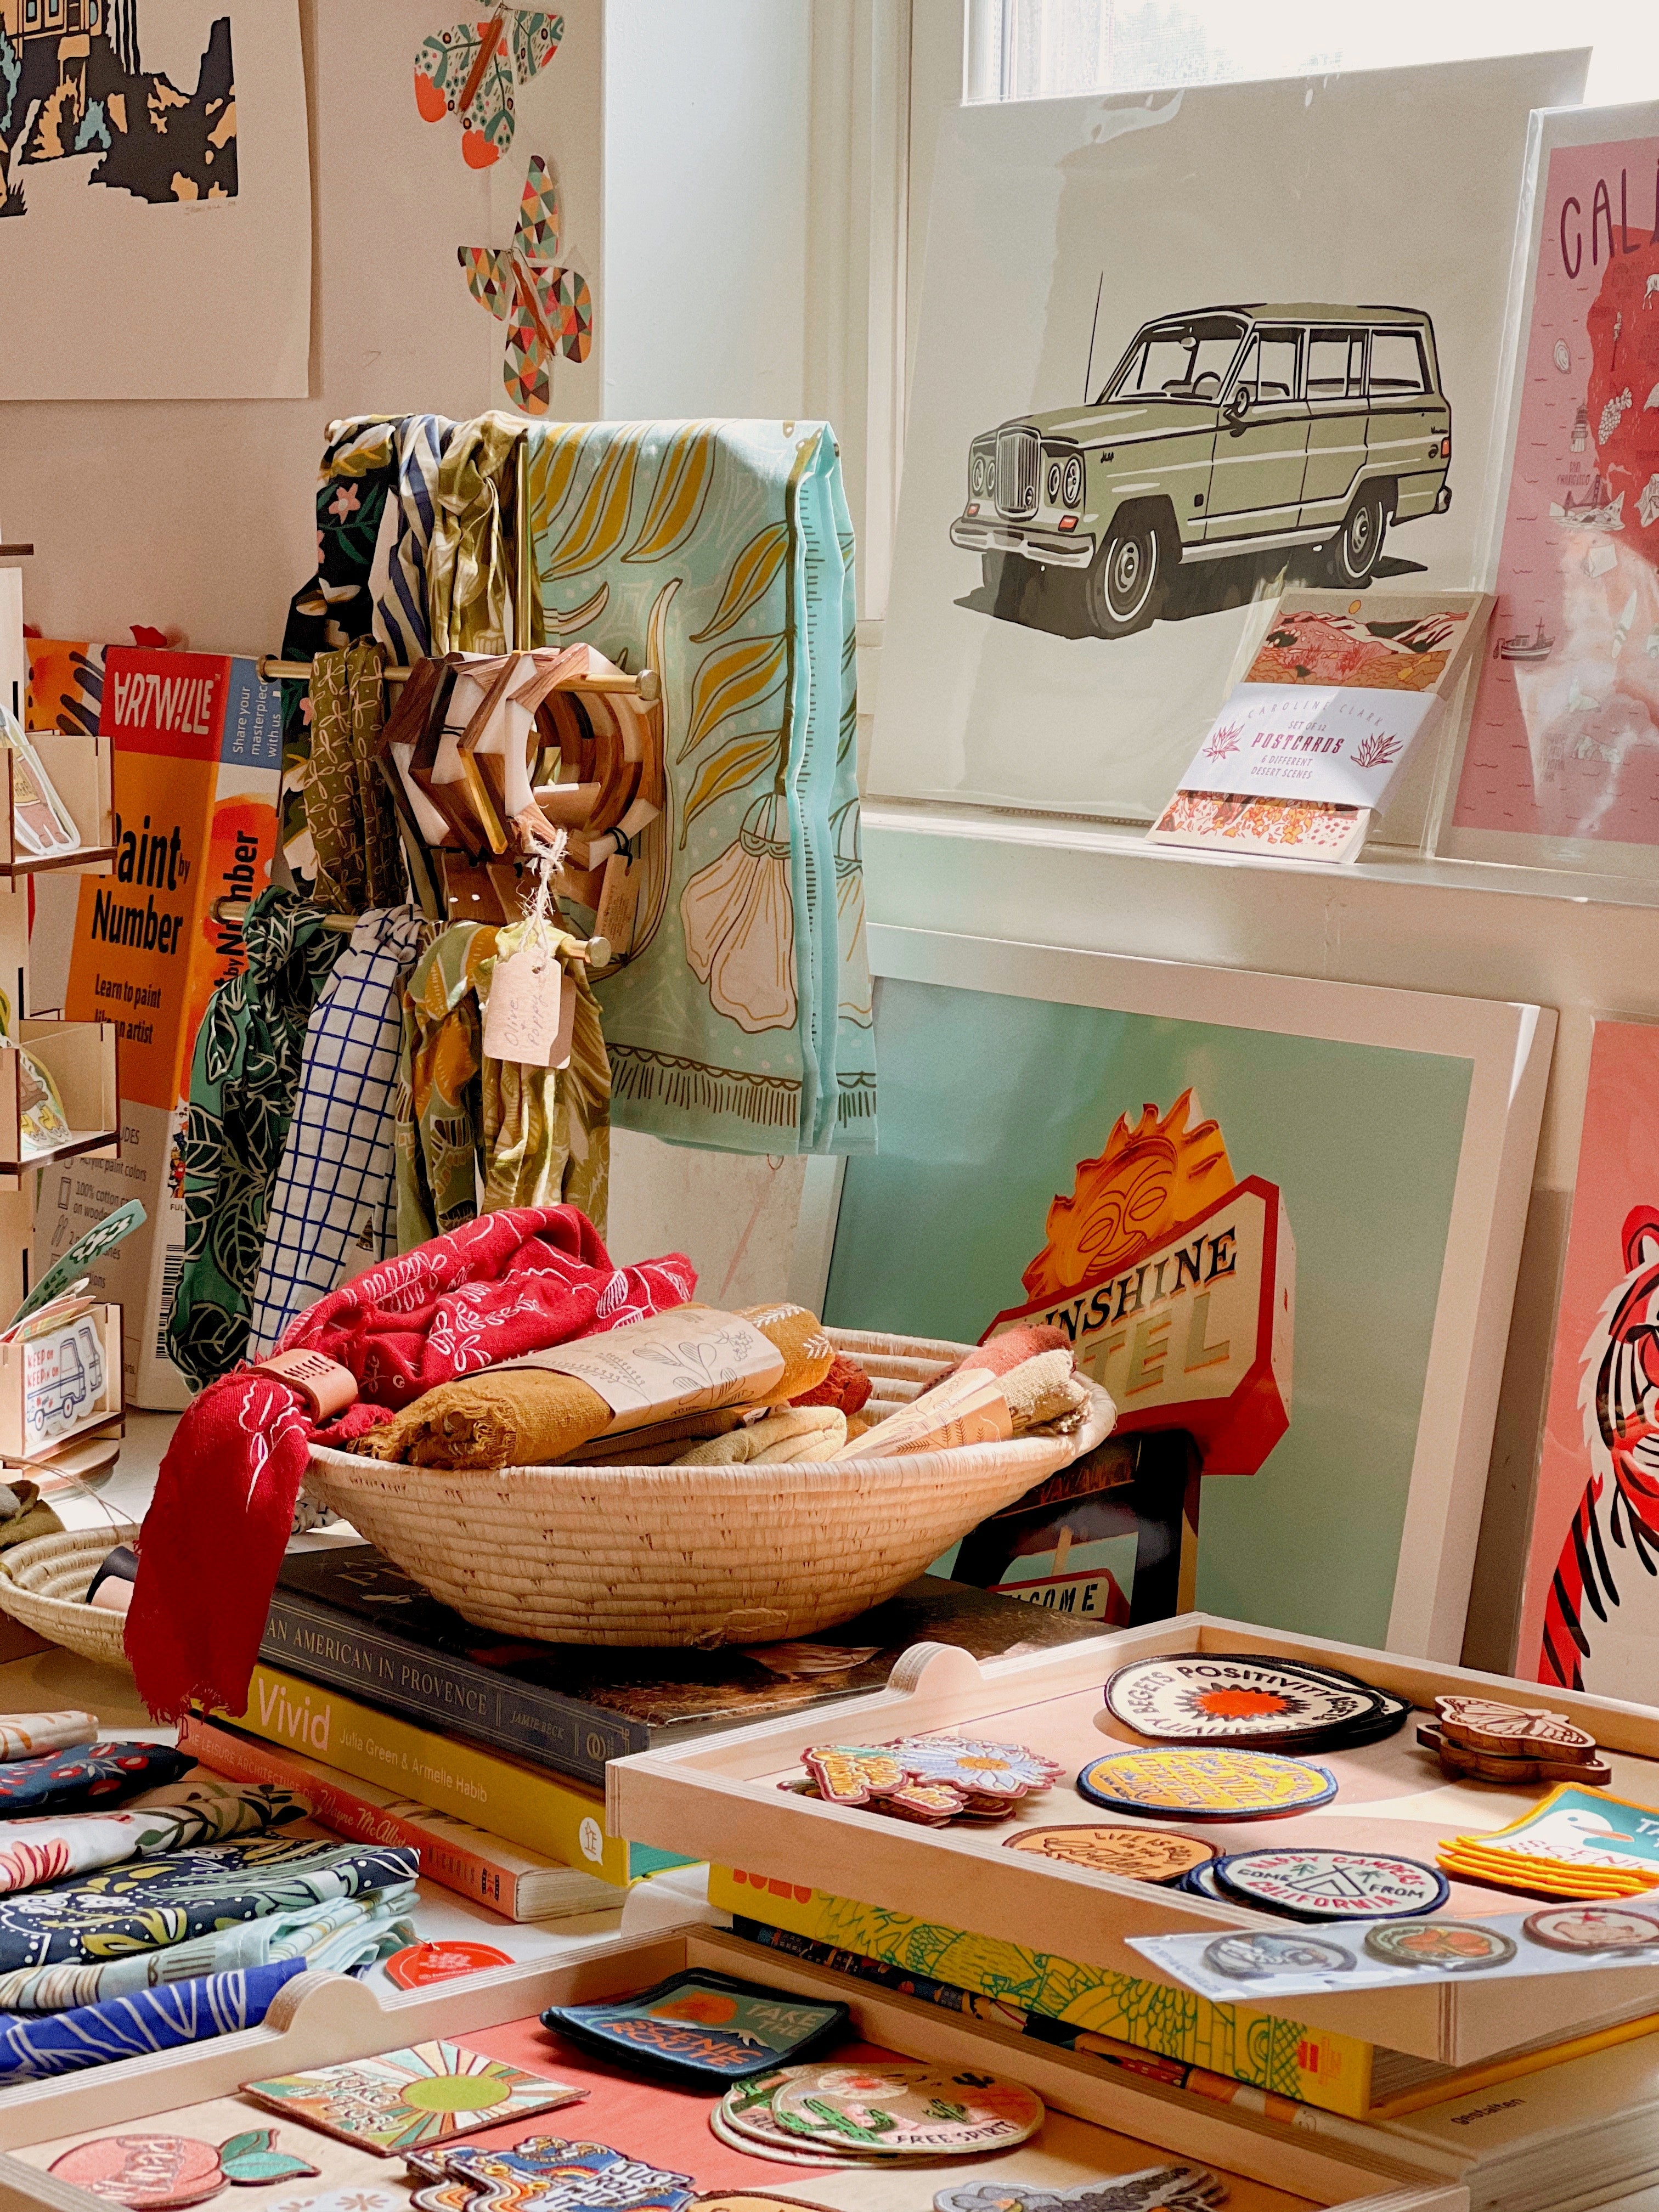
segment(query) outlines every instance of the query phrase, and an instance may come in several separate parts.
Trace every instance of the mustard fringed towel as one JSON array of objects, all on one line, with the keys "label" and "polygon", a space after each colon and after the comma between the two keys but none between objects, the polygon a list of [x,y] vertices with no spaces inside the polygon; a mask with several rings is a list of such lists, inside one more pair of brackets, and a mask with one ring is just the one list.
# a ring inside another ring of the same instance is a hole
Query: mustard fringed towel
[{"label": "mustard fringed towel", "polygon": [[[597,1391],[581,1380],[546,1368],[495,1369],[437,1387],[361,1440],[359,1449],[367,1455],[427,1466],[486,1470],[509,1466],[543,1466],[566,1461],[612,1425],[612,1408]],[[784,1374],[766,1393],[765,1402],[781,1405],[817,1386],[827,1375],[835,1354],[817,1316],[799,1306],[783,1304],[740,1310],[740,1316],[767,1338],[784,1358]],[[606,1343],[618,1346],[629,1332],[613,1331]]]}]

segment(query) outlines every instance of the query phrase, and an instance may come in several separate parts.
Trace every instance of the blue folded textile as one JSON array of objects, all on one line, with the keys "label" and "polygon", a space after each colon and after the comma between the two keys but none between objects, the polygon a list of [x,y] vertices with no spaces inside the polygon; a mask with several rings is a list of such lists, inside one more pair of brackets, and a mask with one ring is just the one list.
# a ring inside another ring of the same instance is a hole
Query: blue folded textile
[{"label": "blue folded textile", "polygon": [[260,2024],[279,1988],[307,1967],[301,1956],[184,1983],[161,1985],[58,2014],[36,2016],[0,2014],[0,2084],[41,2079],[138,2055],[189,2045]]}]

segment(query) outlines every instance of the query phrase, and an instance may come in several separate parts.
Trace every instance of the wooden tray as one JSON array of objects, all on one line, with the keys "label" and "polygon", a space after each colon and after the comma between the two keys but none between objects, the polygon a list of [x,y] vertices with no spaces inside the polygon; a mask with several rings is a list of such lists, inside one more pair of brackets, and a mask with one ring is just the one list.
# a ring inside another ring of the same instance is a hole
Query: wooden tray
[{"label": "wooden tray", "polygon": [[[713,1929],[692,1929],[642,1941],[599,1943],[585,1958],[557,1968],[503,1968],[386,2002],[345,1977],[301,1975],[280,1994],[265,2026],[188,2050],[131,2059],[55,2081],[11,2088],[0,2096],[0,2203],[69,2212],[108,2212],[103,2201],[52,2177],[46,2169],[67,2148],[92,2136],[131,2130],[185,2135],[217,2142],[241,2129],[276,2124],[281,2143],[322,2168],[319,2179],[259,2193],[265,2204],[366,2185],[405,2197],[403,2162],[349,2148],[237,2098],[240,2083],[443,2037],[459,2038],[565,2080],[596,2080],[592,2100],[469,2139],[486,2144],[544,2133],[595,2139],[653,2160],[652,2123],[672,2131],[653,2161],[693,2173],[705,2192],[732,2182],[842,2212],[930,2212],[935,2191],[953,2183],[1004,2178],[1059,2182],[1144,2168],[1174,2155],[1218,2169],[1228,2181],[1227,2212],[1303,2212],[1307,2204],[1359,2212],[1462,2212],[1467,2196],[1451,2179],[1159,2090],[1076,2054],[1034,2045],[1010,2032],[768,1955]],[[532,2024],[550,2003],[600,2000],[645,1987],[690,1964],[848,2002],[857,2038],[915,2059],[981,2067],[1025,2082],[1044,2098],[1050,2117],[1031,2145],[994,2159],[896,2173],[861,2167],[821,2176],[811,2168],[738,2160],[708,2132],[706,2113],[715,2100],[691,2091],[629,2089],[626,2132],[618,2124],[617,2071],[597,2065],[586,2075],[578,2055]],[[223,2212],[242,2200],[229,2190],[212,2201]]]},{"label": "wooden tray", "polygon": [[[945,1646],[918,1645],[899,1660],[885,1692],[746,1729],[612,1762],[607,1771],[607,1820],[614,1832],[749,1873],[1154,1982],[1164,1979],[1126,1938],[1287,1924],[1283,1919],[1005,1849],[1014,1824],[929,1829],[792,1794],[777,1786],[812,1741],[870,1741],[946,1728],[1030,1745],[1075,1773],[1091,1760],[1140,1740],[1106,1716],[1102,1690],[1109,1674],[1133,1658],[1171,1652],[1252,1652],[1332,1664],[1428,1709],[1438,1693],[1470,1692],[1514,1705],[1545,1705],[1577,1717],[1604,1747],[1614,1772],[1610,1793],[1659,1808],[1659,1713],[1651,1709],[1196,1614],[989,1665]],[[1563,2039],[1613,2014],[1659,2011],[1659,1967],[1586,1971],[1528,1981],[1519,2021],[1516,1984],[1469,1982],[1280,1999],[1274,2008],[1305,2022],[1456,2067],[1557,2032]],[[1290,1820],[1204,1825],[1200,1831],[1226,1851],[1302,1841],[1398,1851],[1432,1864],[1441,1838],[1503,1827],[1546,1793],[1448,1781],[1409,1722],[1394,1738],[1353,1752],[1315,1754],[1340,1781],[1334,1804]],[[1034,1827],[1114,1820],[1064,1784],[1021,1806],[1015,1820]],[[1446,1911],[1476,1918],[1529,1908],[1519,1894],[1455,1883]],[[753,1917],[765,1918],[763,1890]]]}]

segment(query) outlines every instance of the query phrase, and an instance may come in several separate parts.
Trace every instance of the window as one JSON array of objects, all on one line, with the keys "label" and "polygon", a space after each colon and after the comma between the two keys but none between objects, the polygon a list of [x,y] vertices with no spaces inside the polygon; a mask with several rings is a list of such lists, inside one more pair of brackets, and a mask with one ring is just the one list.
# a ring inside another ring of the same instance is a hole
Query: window
[{"label": "window", "polygon": [[1372,337],[1369,392],[1373,398],[1425,393],[1430,389],[1420,338],[1415,331],[1376,331]]},{"label": "window", "polygon": [[1158,326],[1139,335],[1111,385],[1099,397],[1125,399],[1153,398],[1216,400],[1237,349],[1242,325],[1223,319],[1207,318]]},{"label": "window", "polygon": [[39,20],[39,0],[27,0],[26,18],[26,25],[36,25]]},{"label": "window", "polygon": [[1253,405],[1289,401],[1296,398],[1299,342],[1297,333],[1266,331],[1251,342],[1234,391],[1247,393]]},{"label": "window", "polygon": [[1557,0],[1397,0],[1381,9],[1371,0],[967,0],[966,97],[971,100],[1053,97],[1105,88],[1129,90],[1301,74],[1309,70],[1375,69],[1492,54],[1547,51],[1571,42],[1593,46],[1586,105],[1659,96],[1659,15],[1646,0],[1581,0],[1566,26]]},{"label": "window", "polygon": [[1336,401],[1363,395],[1364,388],[1364,337],[1362,332],[1325,330],[1310,333],[1306,397],[1311,401]]}]

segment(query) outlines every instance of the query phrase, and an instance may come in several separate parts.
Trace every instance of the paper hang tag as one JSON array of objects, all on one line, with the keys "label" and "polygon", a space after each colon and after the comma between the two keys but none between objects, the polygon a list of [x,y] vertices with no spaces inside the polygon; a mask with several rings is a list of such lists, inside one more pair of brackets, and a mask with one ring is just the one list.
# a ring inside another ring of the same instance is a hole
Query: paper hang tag
[{"label": "paper hang tag", "polygon": [[578,989],[572,983],[562,983],[556,1034],[547,1065],[556,1070],[562,1070],[568,1066],[573,1046],[574,1027],[579,997]]},{"label": "paper hang tag", "polygon": [[482,1048],[485,1057],[544,1069],[555,1063],[555,1052],[560,1038],[562,1003],[562,993],[561,963],[550,940],[534,939],[495,963],[484,1012]]}]

